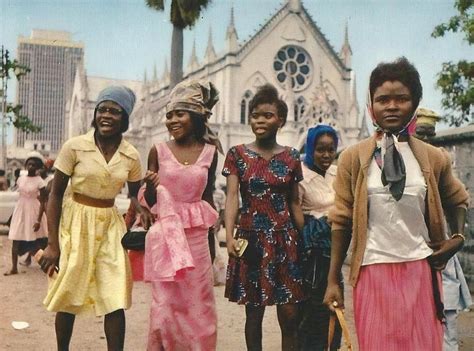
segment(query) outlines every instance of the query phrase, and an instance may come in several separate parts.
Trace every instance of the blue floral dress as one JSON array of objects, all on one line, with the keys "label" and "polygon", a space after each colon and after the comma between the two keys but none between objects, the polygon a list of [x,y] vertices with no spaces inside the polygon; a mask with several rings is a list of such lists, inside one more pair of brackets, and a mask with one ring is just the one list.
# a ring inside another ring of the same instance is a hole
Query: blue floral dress
[{"label": "blue floral dress", "polygon": [[258,306],[301,302],[304,298],[298,251],[299,236],[290,216],[288,201],[292,184],[303,180],[299,152],[295,149],[288,147],[283,151],[274,155],[269,161],[244,145],[239,145],[229,149],[222,172],[223,176],[238,175],[242,202],[240,213],[240,219],[236,237],[248,239],[249,244],[242,258],[230,258],[227,271],[225,295],[230,301]]}]

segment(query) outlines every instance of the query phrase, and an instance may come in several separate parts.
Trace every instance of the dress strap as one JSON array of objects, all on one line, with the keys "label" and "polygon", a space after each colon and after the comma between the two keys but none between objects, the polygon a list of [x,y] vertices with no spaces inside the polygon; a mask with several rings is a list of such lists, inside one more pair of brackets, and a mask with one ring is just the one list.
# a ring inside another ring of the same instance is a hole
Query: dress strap
[{"label": "dress strap", "polygon": [[155,143],[154,145],[157,152],[158,163],[160,160],[164,160],[166,157],[166,152],[165,148],[167,147],[165,144],[165,142],[158,142],[160,143]]},{"label": "dress strap", "polygon": [[209,168],[213,160],[214,154],[215,154],[216,146],[212,145],[213,144],[206,143],[203,150],[201,155],[196,163],[198,163],[208,168]]}]

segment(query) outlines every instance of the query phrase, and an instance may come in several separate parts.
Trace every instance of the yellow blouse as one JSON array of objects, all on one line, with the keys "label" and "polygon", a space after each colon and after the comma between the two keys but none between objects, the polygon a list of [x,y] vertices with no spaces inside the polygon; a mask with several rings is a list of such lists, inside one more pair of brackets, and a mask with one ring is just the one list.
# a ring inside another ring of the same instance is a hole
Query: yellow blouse
[{"label": "yellow blouse", "polygon": [[126,181],[135,182],[142,179],[142,174],[138,151],[130,143],[123,139],[111,160],[107,163],[105,159],[97,147],[94,140],[94,130],[90,130],[88,133],[72,138],[65,142],[55,162],[55,168],[67,175],[71,177],[71,191],[95,198],[100,199],[113,199],[119,194],[123,186]]}]

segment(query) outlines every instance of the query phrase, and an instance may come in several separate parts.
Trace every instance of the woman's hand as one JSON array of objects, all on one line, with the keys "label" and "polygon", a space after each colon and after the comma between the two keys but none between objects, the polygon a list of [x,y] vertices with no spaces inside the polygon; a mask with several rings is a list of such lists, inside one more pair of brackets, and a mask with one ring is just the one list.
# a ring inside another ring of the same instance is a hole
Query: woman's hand
[{"label": "woman's hand", "polygon": [[38,263],[40,264],[42,270],[51,277],[54,273],[56,270],[57,265],[58,267],[58,263],[60,252],[59,247],[56,247],[50,244],[48,244],[48,245],[44,251]]},{"label": "woman's hand", "polygon": [[341,286],[339,284],[335,283],[328,283],[328,284],[323,301],[323,303],[327,306],[330,311],[335,312],[334,307],[344,308],[344,299]]},{"label": "woman's hand", "polygon": [[237,241],[234,238],[226,240],[227,249],[229,257],[230,256],[236,258],[238,257],[238,253],[240,249]]},{"label": "woman's hand", "polygon": [[141,206],[141,208],[138,212],[140,216],[140,222],[145,230],[148,230],[153,223],[154,222],[154,218],[150,211],[145,207]]},{"label": "woman's hand", "polygon": [[41,225],[40,226],[40,222],[35,222],[33,226],[34,233],[35,232],[37,232],[39,230]]},{"label": "woman's hand", "polygon": [[430,248],[434,250],[431,256],[427,257],[432,267],[437,270],[443,270],[445,267],[449,259],[463,246],[464,240],[460,237],[455,237],[450,239],[432,243],[427,243]]},{"label": "woman's hand", "polygon": [[160,183],[160,179],[158,173],[148,170],[147,170],[145,175],[144,180],[147,184],[148,185],[153,186],[155,189]]}]

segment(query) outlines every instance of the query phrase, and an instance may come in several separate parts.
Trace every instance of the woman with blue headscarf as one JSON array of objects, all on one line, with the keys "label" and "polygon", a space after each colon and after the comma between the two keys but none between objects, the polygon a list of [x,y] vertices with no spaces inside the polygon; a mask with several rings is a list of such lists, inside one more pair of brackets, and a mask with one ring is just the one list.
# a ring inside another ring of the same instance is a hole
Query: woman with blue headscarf
[{"label": "woman with blue headscarf", "polygon": [[[125,222],[114,205],[115,198],[127,182],[131,200],[146,229],[153,220],[150,212],[140,206],[136,198],[142,177],[138,151],[133,146],[123,139],[122,135],[128,128],[129,120],[135,101],[135,94],[129,89],[122,86],[113,86],[105,89],[99,94],[92,124],[94,128],[86,134],[71,138],[63,145],[55,163],[56,169],[49,198],[47,211],[49,233],[48,246],[39,262],[43,270],[52,276],[44,303],[49,311],[57,312],[55,323],[58,350],[68,350],[76,314],[92,310],[98,316],[104,315],[104,328],[109,350],[124,350],[125,325],[124,309],[130,308],[132,287],[131,270],[126,252],[121,245],[121,239],[126,230]],[[63,196],[70,180],[71,196]]]},{"label": "woman with blue headscarf", "polygon": [[[329,269],[330,255],[330,227],[327,221],[328,212],[334,203],[334,191],[332,185],[336,175],[337,167],[331,163],[335,160],[338,143],[338,137],[336,132],[330,125],[319,125],[308,130],[303,168],[303,180],[299,184],[299,197],[305,220],[305,226],[303,231],[304,257],[304,274],[305,288],[308,299],[303,305],[301,322],[299,328],[299,338],[300,350],[327,350],[329,311],[322,303],[327,284],[327,277]],[[337,349],[340,345],[341,332],[338,325],[330,349]]]}]

